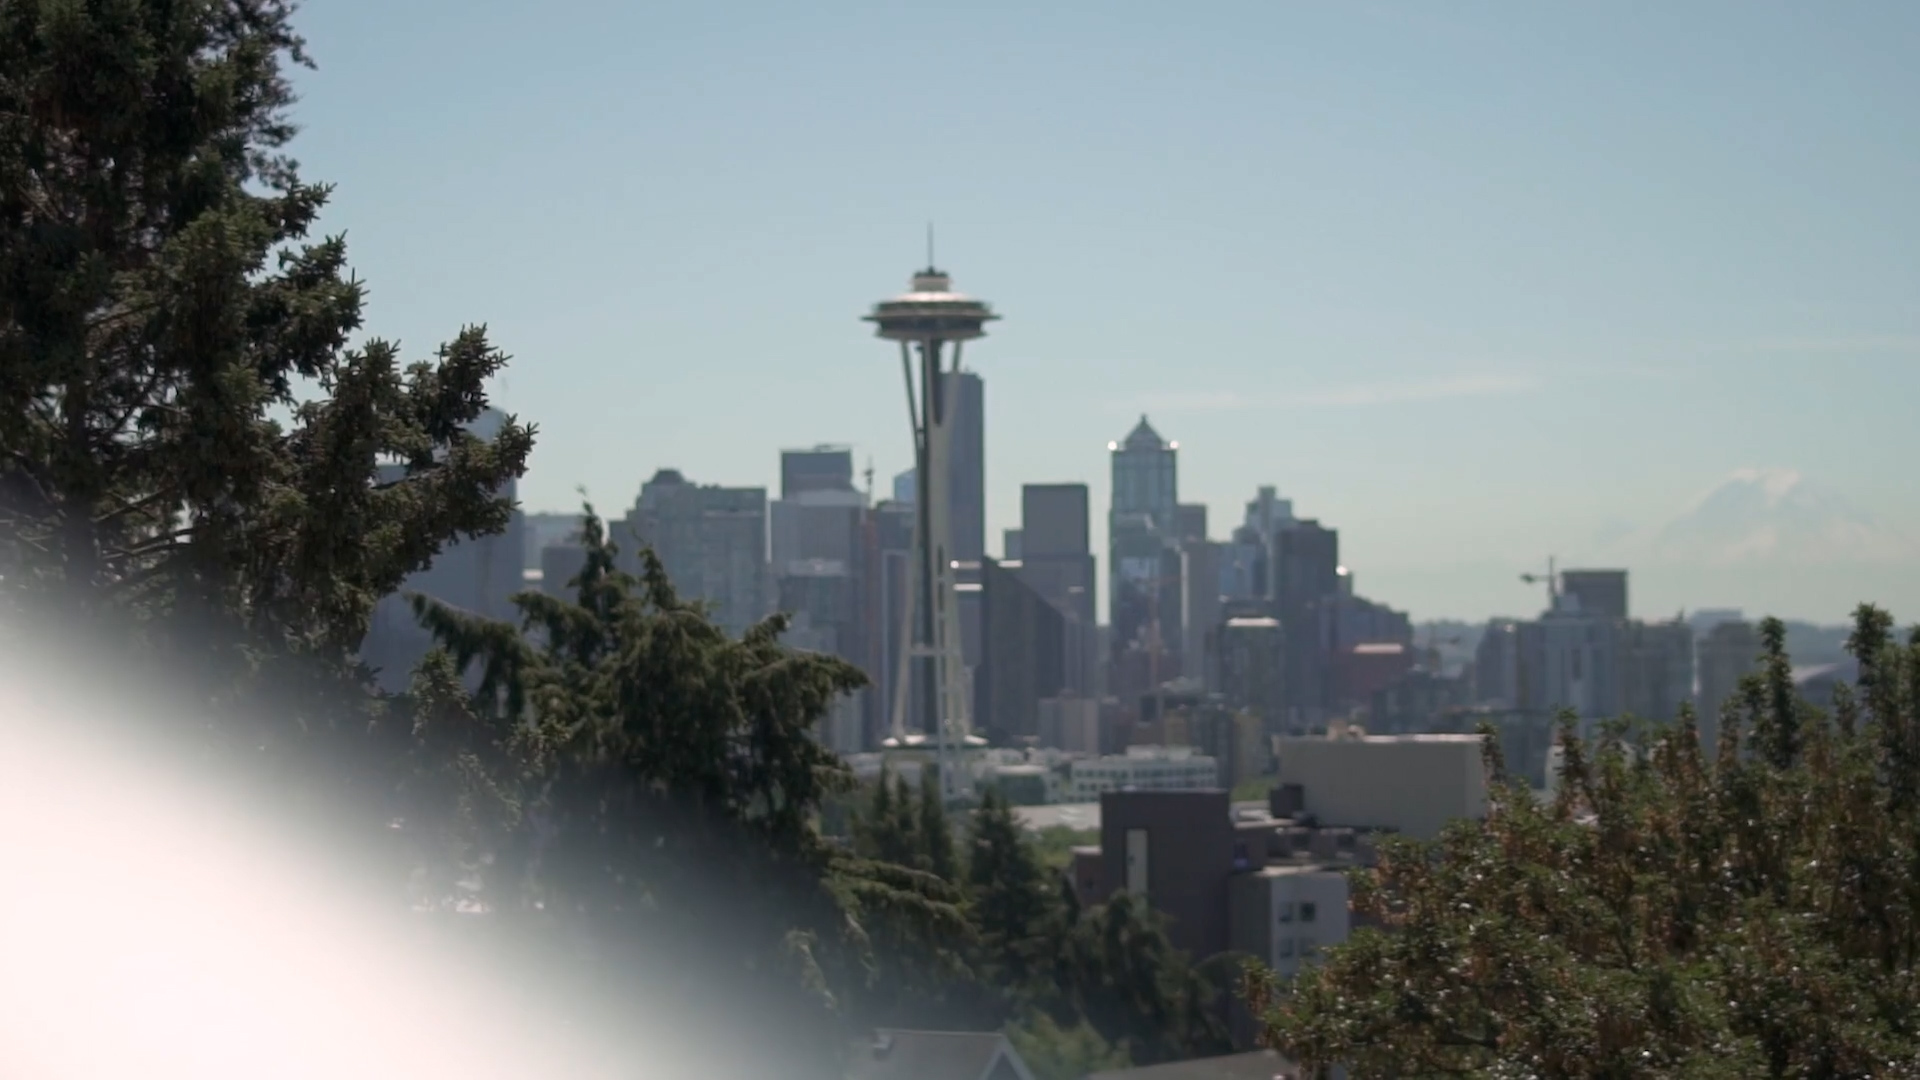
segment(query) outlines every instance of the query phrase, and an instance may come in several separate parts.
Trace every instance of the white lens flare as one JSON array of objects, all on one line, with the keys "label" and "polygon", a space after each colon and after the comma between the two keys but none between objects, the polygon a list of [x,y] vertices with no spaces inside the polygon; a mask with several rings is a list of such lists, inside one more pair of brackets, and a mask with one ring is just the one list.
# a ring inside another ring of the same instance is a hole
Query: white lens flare
[{"label": "white lens flare", "polygon": [[[83,666],[51,667],[0,661],[0,1013],[0,1075],[23,1080],[305,1078],[611,1076],[608,1056],[588,1049],[554,1017],[532,1015],[525,996],[474,974],[370,914],[329,872],[325,859],[224,808],[219,793],[191,789],[176,769],[131,758],[112,737],[124,721],[63,687],[85,686]],[[622,1076],[667,1072],[661,1062],[628,1062]]]}]

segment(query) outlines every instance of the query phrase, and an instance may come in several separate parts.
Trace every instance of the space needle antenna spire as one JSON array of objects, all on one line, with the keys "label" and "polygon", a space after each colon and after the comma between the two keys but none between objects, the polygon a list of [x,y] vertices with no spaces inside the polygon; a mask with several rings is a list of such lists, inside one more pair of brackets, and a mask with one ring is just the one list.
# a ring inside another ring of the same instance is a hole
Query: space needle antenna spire
[{"label": "space needle antenna spire", "polygon": [[945,797],[952,799],[963,790],[962,768],[967,752],[985,744],[972,730],[969,678],[962,653],[952,548],[950,467],[955,409],[947,377],[960,369],[963,343],[985,336],[985,323],[999,318],[986,303],[954,291],[949,276],[934,267],[933,224],[927,226],[928,268],[913,275],[907,292],[876,305],[863,319],[875,324],[878,337],[899,343],[915,456],[914,577],[905,607],[906,639],[893,673],[891,734],[882,744],[888,751],[920,753],[933,749]]}]

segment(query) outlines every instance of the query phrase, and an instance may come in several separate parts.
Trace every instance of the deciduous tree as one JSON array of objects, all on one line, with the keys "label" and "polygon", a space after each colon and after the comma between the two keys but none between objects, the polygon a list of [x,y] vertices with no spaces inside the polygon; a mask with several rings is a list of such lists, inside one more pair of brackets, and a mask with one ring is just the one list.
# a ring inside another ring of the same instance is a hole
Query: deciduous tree
[{"label": "deciduous tree", "polygon": [[1853,1077],[1920,1075],[1920,814],[1913,797],[1920,726],[1920,634],[1895,646],[1886,614],[1863,606],[1850,645],[1862,668],[1857,689],[1841,687],[1830,715],[1795,695],[1781,623],[1764,625],[1765,657],[1722,717],[1719,746],[1702,747],[1691,714],[1634,744],[1624,724],[1610,725],[1591,749],[1563,723],[1564,770],[1555,800],[1544,805],[1523,786],[1498,784],[1485,821],[1456,823],[1436,844],[1389,843],[1376,871],[1356,877],[1355,904],[1386,927],[1360,931],[1288,987],[1261,976],[1248,986],[1272,1045],[1306,1062],[1347,1064],[1354,1075]]}]

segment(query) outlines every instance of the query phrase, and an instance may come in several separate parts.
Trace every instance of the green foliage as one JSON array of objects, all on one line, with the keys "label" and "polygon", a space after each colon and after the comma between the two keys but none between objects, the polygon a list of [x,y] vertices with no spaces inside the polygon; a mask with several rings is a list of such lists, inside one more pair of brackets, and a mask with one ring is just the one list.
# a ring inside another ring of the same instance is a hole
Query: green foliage
[{"label": "green foliage", "polygon": [[919,866],[923,860],[919,840],[919,824],[911,791],[903,779],[886,768],[873,786],[866,812],[857,816],[854,826],[856,849],[867,858],[903,866]]},{"label": "green foliage", "polygon": [[[1128,896],[1082,912],[1066,878],[1042,862],[1040,847],[996,790],[987,789],[964,834],[963,890],[955,895],[965,904],[965,933],[928,935],[917,924],[882,920],[872,924],[877,977],[863,1015],[880,1024],[968,1030],[988,1029],[1011,1024],[1025,1050],[1066,1070],[1076,1062],[1150,1064],[1230,1050],[1220,1011],[1229,981],[1208,976],[1170,943],[1160,919]],[[869,858],[927,869],[944,828],[930,829],[925,792],[916,800],[900,778],[887,774],[875,785],[855,829],[857,851]]]},{"label": "green foliage", "polygon": [[851,783],[844,767],[812,734],[834,698],[862,686],[863,675],[838,659],[782,647],[783,618],[776,615],[734,640],[674,590],[653,553],[643,551],[638,578],[617,570],[617,552],[589,507],[582,534],[587,557],[570,600],[529,592],[516,596],[523,628],[481,620],[420,597],[415,608],[445,652],[421,669],[424,684],[444,683],[448,671],[477,665],[480,687],[453,725],[476,750],[469,774],[516,789],[543,826],[517,843],[497,844],[481,895],[501,918],[593,943],[597,977],[618,992],[644,971],[677,970],[676,996],[717,1016],[756,1002],[754,1032],[732,1050],[766,1063],[792,1056],[789,1069],[827,1070],[842,1046],[834,1010],[863,989],[867,928],[911,925],[925,933],[952,933],[962,925],[958,910],[930,875],[841,855],[819,836],[813,821],[825,800]]},{"label": "green foliage", "polygon": [[968,880],[973,921],[991,959],[991,972],[1008,987],[1026,987],[1039,971],[1056,894],[1050,890],[1032,844],[1011,809],[991,786],[973,817],[968,856]]},{"label": "green foliage", "polygon": [[1080,1080],[1092,1073],[1129,1067],[1132,1063],[1124,1050],[1112,1046],[1084,1021],[1070,1026],[1060,1024],[1045,1012],[1039,1012],[1029,1019],[1008,1029],[1009,1038],[1037,1080]]},{"label": "green foliage", "polygon": [[[209,732],[254,760],[272,761],[283,779],[346,778],[381,784],[342,765],[367,753],[368,704],[349,668],[373,604],[457,536],[498,531],[512,510],[498,488],[523,470],[532,431],[511,423],[485,444],[462,430],[485,407],[484,381],[505,362],[479,329],[464,331],[432,361],[404,364],[395,345],[377,340],[348,347],[361,322],[363,287],[348,274],[343,240],[309,238],[329,190],[303,181],[284,149],[293,132],[284,64],[306,62],[286,0],[97,1],[11,0],[0,7],[0,575],[9,607],[78,621],[101,642],[191,682],[220,712]],[[398,475],[377,476],[379,463],[396,462]],[[316,751],[336,767],[311,770]]]},{"label": "green foliage", "polygon": [[1376,871],[1356,877],[1355,905],[1387,928],[1360,931],[1288,988],[1261,976],[1247,986],[1272,1045],[1310,1064],[1346,1063],[1354,1075],[1833,1077],[1911,1075],[1920,1069],[1920,812],[1913,793],[1920,723],[1920,636],[1896,647],[1886,614],[1863,606],[1851,644],[1863,672],[1856,692],[1842,692],[1830,717],[1795,697],[1780,623],[1764,626],[1765,660],[1724,714],[1719,747],[1701,747],[1691,713],[1631,746],[1622,725],[1610,725],[1591,749],[1562,721],[1565,769],[1555,802],[1545,806],[1519,785],[1498,786],[1486,821],[1457,823],[1435,844],[1390,843]]},{"label": "green foliage", "polygon": [[1233,1048],[1220,1011],[1228,987],[1209,977],[1167,939],[1162,918],[1127,893],[1119,893],[1107,903],[1080,914],[1066,929],[1054,949],[1055,980],[1063,999],[1110,1043],[1125,1047],[1135,1064],[1148,1064],[1228,1053]]},{"label": "green foliage", "polygon": [[1066,825],[1052,825],[1038,831],[1033,837],[1037,858],[1041,865],[1052,871],[1064,872],[1070,864],[1072,857],[1072,849],[1081,846],[1097,846],[1100,842],[1099,829],[1076,830]]},{"label": "green foliage", "polygon": [[1266,802],[1276,779],[1271,775],[1248,778],[1233,787],[1230,793],[1230,800],[1234,802]]},{"label": "green foliage", "polygon": [[923,869],[945,881],[957,882],[960,877],[958,858],[951,826],[946,813],[938,765],[931,765],[923,773],[919,787],[920,800],[917,821],[917,831],[924,857]]}]

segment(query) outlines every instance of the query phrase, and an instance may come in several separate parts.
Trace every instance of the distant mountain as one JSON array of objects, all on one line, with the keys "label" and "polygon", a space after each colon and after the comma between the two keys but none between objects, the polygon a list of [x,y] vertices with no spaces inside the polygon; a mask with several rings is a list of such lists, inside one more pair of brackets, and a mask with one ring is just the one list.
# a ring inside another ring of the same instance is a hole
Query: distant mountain
[{"label": "distant mountain", "polygon": [[1618,547],[1622,555],[1653,562],[1716,566],[1894,563],[1920,558],[1920,546],[1849,502],[1836,491],[1792,469],[1740,469],[1667,524],[1622,538]]}]

